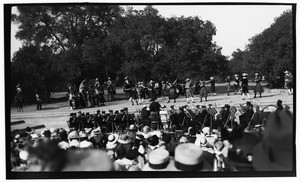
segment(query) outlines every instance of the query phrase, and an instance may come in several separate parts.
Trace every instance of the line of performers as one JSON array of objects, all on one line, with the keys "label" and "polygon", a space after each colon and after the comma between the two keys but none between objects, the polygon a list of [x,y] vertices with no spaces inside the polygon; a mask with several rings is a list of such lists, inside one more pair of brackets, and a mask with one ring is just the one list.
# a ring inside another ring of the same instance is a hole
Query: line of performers
[{"label": "line of performers", "polygon": [[[68,87],[68,100],[70,109],[78,109],[97,106],[105,106],[104,102],[107,101],[114,101],[116,92],[115,88],[115,84],[113,83],[109,77],[108,76],[108,80],[103,84],[100,84],[99,80],[100,79],[96,78],[93,84],[87,84],[87,82],[85,79],[81,82],[79,87],[78,92],[71,86]],[[107,90],[108,96],[107,100],[104,98],[105,90]]]},{"label": "line of performers", "polygon": [[[135,85],[130,82],[126,76],[125,78],[124,91],[128,97],[133,106],[136,102],[137,105],[144,102],[144,99],[149,98],[150,101],[156,99],[161,95],[164,101],[168,96],[168,103],[173,99],[175,104],[176,100],[181,94],[186,96],[186,102],[189,103],[191,102],[194,103],[194,95],[199,94],[200,102],[204,100],[207,101],[208,93],[209,92],[205,84],[210,84],[210,91],[214,97],[216,95],[215,78],[210,76],[210,80],[207,81],[202,79],[198,79],[193,83],[191,79],[189,78],[186,79],[184,84],[179,84],[176,79],[173,83],[162,81],[161,83],[151,80],[147,86],[144,82],[139,82]],[[231,85],[232,81],[229,76],[225,79],[227,86],[227,95],[230,95],[230,92],[234,91],[236,95],[238,93],[242,95],[242,99],[244,100],[246,95],[250,98],[248,87],[248,73],[243,73],[241,78],[236,73],[234,76],[234,80],[235,84]],[[254,89],[254,99],[259,94],[260,98],[263,91],[264,91],[261,82],[264,80],[261,74],[256,73],[254,81],[256,82]]]}]

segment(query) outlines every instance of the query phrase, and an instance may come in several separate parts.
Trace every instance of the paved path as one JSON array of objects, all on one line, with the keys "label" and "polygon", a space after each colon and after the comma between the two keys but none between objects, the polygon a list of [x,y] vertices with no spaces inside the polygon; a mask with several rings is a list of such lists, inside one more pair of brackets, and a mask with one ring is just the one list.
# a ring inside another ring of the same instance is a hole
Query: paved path
[{"label": "paved path", "polygon": [[[15,125],[11,126],[11,130],[23,128],[27,126],[31,126],[43,124],[47,127],[45,128],[60,127],[67,128],[67,121],[70,113],[74,112],[78,112],[80,110],[69,110],[67,102],[60,102],[51,104],[43,105],[43,110],[36,111],[35,105],[25,107],[23,113],[16,112],[16,108],[11,108],[11,122],[20,120],[24,120],[26,122],[23,124]],[[201,102],[198,96],[194,97],[194,101],[197,103],[191,103],[187,104],[185,97],[181,96],[176,103],[167,103],[167,101],[160,98],[157,100],[160,104],[168,107],[171,105],[175,105],[175,107],[186,105],[193,107],[196,105],[200,105],[217,104],[215,105],[220,106],[224,104],[228,104],[232,101],[235,106],[239,108],[240,104],[246,103],[246,101],[250,101],[254,103],[259,100],[260,105],[262,108],[268,105],[276,105],[277,100],[279,99],[283,101],[283,105],[289,105],[293,110],[293,96],[288,94],[282,90],[265,90],[262,98],[257,99],[257,100],[253,99],[253,92],[251,95],[250,93],[251,99],[242,100],[242,97],[239,95],[233,95],[227,96],[226,94],[222,94],[215,96],[209,96],[207,102]],[[96,113],[97,110],[102,110],[107,111],[110,109],[115,110],[119,110],[125,107],[129,108],[129,112],[133,112],[137,110],[142,108],[143,105],[148,105],[151,103],[147,100],[142,104],[132,106],[128,100],[120,100],[122,101],[111,102],[107,102],[105,106],[91,108],[81,109],[82,112],[88,112],[91,114]]]}]

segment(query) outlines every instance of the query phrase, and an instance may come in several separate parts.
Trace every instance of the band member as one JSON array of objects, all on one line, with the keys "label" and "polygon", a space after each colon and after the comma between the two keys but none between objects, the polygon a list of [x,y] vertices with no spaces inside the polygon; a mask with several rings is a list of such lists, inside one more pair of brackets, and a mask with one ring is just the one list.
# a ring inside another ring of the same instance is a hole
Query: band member
[{"label": "band member", "polygon": [[230,81],[230,76],[227,76],[225,80],[227,84],[226,83],[227,87],[227,95],[229,96],[230,89],[231,85],[230,86],[231,79]]},{"label": "band member", "polygon": [[255,80],[256,84],[254,88],[254,98],[256,98],[256,94],[259,93],[260,95],[260,99],[261,97],[261,93],[264,91],[261,85],[262,80],[262,76],[260,74],[256,73],[255,72],[255,77],[254,82]]},{"label": "band member", "polygon": [[216,96],[215,89],[215,81],[214,77],[210,77],[209,83],[210,81],[211,85],[211,91],[214,96]]},{"label": "band member", "polygon": [[244,97],[246,93],[247,95],[249,100],[250,97],[248,89],[248,74],[246,73],[241,74],[243,75],[241,82],[242,82],[241,87],[242,85],[242,98],[244,101]]},{"label": "band member", "polygon": [[16,92],[17,92],[15,96],[14,101],[17,107],[17,111],[19,112],[23,112],[23,107],[24,97],[22,89],[19,83],[16,87]]},{"label": "band member", "polygon": [[185,85],[185,91],[187,103],[189,103],[189,98],[191,98],[191,101],[194,102],[193,100],[193,96],[191,90],[191,86],[192,82],[189,77],[188,79],[187,77]]},{"label": "band member", "polygon": [[176,103],[176,100],[179,96],[179,89],[177,87],[177,80],[175,80],[172,84],[170,88],[169,97],[169,99],[167,103],[170,103],[170,100],[174,99],[174,103]]},{"label": "band member", "polygon": [[200,96],[199,94],[200,98],[200,102],[202,102],[202,97],[204,97],[206,102],[207,100],[207,89],[205,85],[205,80],[204,82],[201,78],[199,81],[200,91]]},{"label": "band member", "polygon": [[287,71],[283,72],[285,73],[285,78],[284,76],[285,80],[285,89],[288,89],[288,93],[291,94],[292,94],[293,90],[293,77],[291,73],[292,72]]},{"label": "band member", "polygon": [[235,79],[234,78],[235,84],[234,88],[235,96],[239,91],[240,93],[240,81],[241,81],[238,74],[236,74],[234,75]]}]

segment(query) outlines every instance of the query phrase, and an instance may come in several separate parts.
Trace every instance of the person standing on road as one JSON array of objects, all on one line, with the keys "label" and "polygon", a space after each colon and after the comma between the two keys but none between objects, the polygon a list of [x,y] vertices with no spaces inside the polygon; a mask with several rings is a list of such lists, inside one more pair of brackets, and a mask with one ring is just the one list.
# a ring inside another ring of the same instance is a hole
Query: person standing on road
[{"label": "person standing on road", "polygon": [[235,74],[234,77],[235,77],[234,82],[235,80],[235,85],[234,89],[235,95],[238,93],[240,93],[240,81],[241,81],[238,74]]},{"label": "person standing on road", "polygon": [[242,76],[243,76],[241,82],[242,82],[241,87],[242,85],[242,98],[244,101],[244,97],[246,93],[247,95],[249,100],[250,97],[248,89],[248,74],[247,73],[243,73]]},{"label": "person standing on road", "polygon": [[227,76],[225,80],[227,83],[227,95],[229,96],[230,89],[231,85],[230,86],[231,79],[230,81],[230,76]]},{"label": "person standing on road", "polygon": [[215,88],[215,81],[214,77],[210,77],[209,83],[210,81],[211,85],[211,91],[214,97],[215,95],[216,97],[216,95],[215,91],[216,93]]},{"label": "person standing on road", "polygon": [[23,107],[24,97],[22,89],[20,84],[19,83],[16,87],[16,92],[17,92],[15,96],[14,101],[17,107],[17,111],[19,112],[23,112]]},{"label": "person standing on road", "polygon": [[207,89],[205,85],[205,81],[202,80],[204,79],[200,79],[199,81],[200,91],[199,98],[200,96],[200,102],[202,102],[202,97],[204,97],[206,102],[207,100]]},{"label": "person standing on road", "polygon": [[35,96],[36,96],[37,110],[42,110],[42,98],[39,92],[37,91]]},{"label": "person standing on road", "polygon": [[193,100],[193,96],[191,90],[191,86],[192,80],[191,82],[190,78],[187,78],[186,80],[185,87],[185,91],[187,103],[189,103],[189,98],[191,98],[191,101],[194,102]]},{"label": "person standing on road", "polygon": [[285,89],[289,89],[288,90],[289,95],[291,95],[293,91],[293,77],[291,73],[292,72],[287,71],[283,72],[285,73],[285,78],[284,76],[285,80]]},{"label": "person standing on road", "polygon": [[255,77],[254,82],[255,80],[256,84],[254,88],[254,95],[255,93],[254,97],[255,99],[258,92],[260,95],[260,99],[261,97],[261,93],[264,91],[261,85],[262,80],[262,76],[258,73],[255,73]]}]

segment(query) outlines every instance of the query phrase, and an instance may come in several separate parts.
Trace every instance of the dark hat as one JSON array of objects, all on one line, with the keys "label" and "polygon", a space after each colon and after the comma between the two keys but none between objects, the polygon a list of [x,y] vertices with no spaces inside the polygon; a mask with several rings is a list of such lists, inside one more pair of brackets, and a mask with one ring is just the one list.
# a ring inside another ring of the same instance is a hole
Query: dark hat
[{"label": "dark hat", "polygon": [[159,139],[157,135],[154,135],[150,136],[147,140],[149,144],[149,145],[154,146],[155,146],[159,143]]},{"label": "dark hat", "polygon": [[247,106],[251,105],[251,103],[252,102],[248,101],[246,103]]}]

